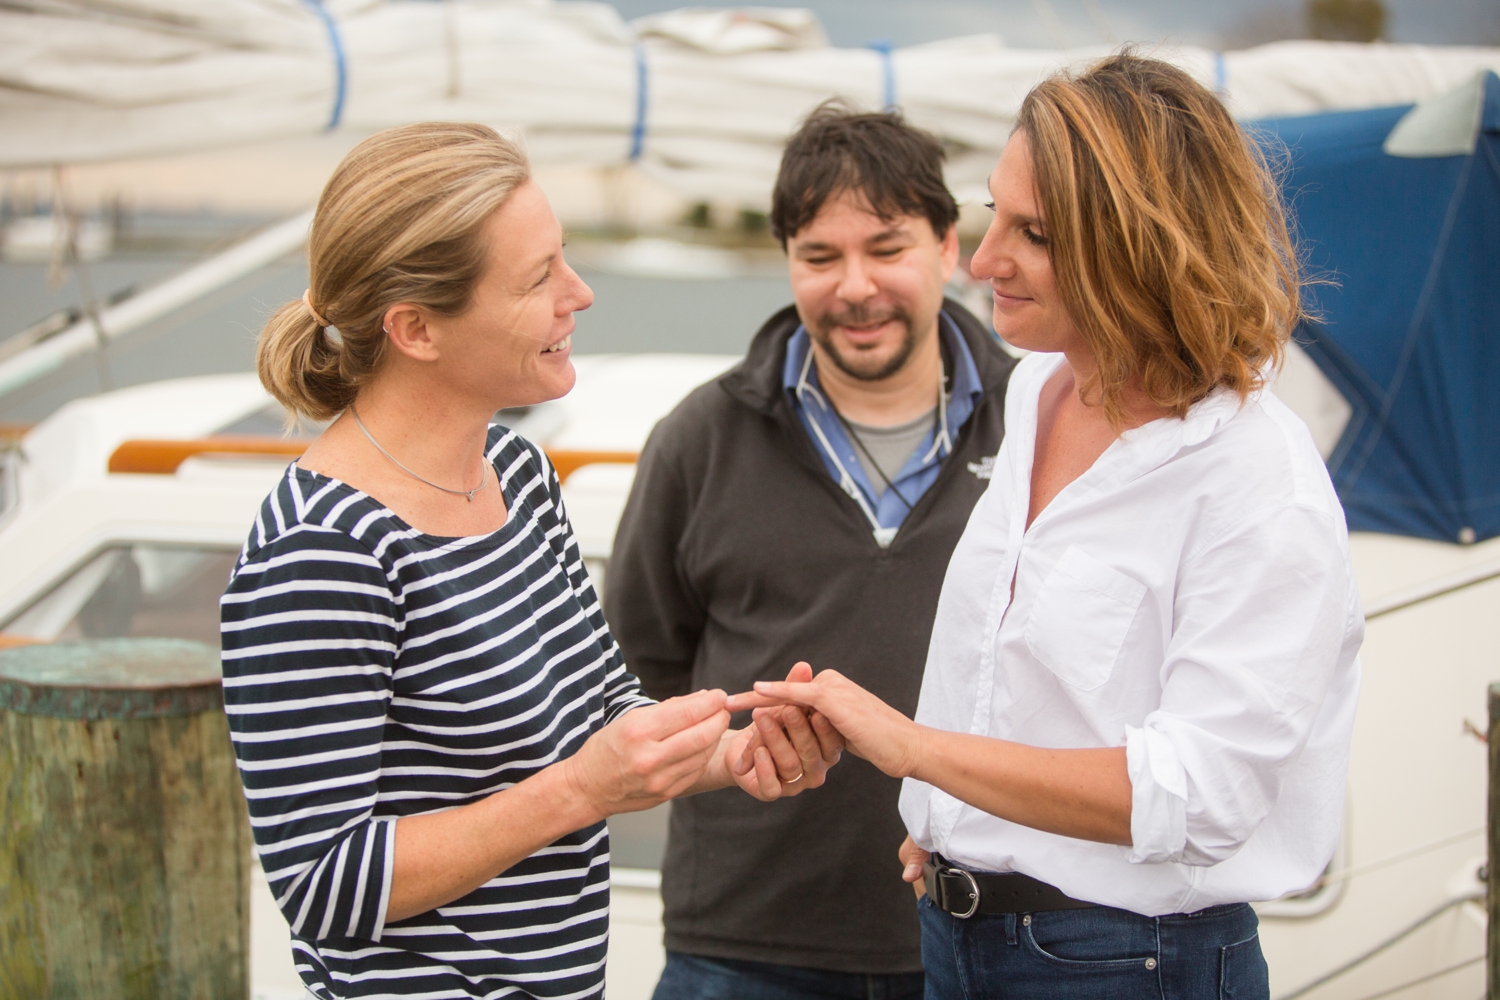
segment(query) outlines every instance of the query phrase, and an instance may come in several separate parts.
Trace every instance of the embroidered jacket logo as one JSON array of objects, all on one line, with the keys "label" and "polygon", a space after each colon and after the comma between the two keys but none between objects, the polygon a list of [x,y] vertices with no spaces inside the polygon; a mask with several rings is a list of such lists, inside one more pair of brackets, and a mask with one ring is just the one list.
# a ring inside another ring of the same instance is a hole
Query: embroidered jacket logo
[{"label": "embroidered jacket logo", "polygon": [[981,480],[988,480],[992,479],[997,456],[984,456],[979,463],[971,462],[967,463],[967,469]]}]

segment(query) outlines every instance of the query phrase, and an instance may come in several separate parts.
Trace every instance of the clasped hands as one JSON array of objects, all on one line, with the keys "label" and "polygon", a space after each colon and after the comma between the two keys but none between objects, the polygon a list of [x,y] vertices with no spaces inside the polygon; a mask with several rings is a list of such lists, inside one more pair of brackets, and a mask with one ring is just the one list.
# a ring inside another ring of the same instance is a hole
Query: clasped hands
[{"label": "clasped hands", "polygon": [[[571,767],[570,784],[593,804],[599,817],[646,809],[675,797],[735,784],[761,801],[771,801],[821,786],[845,747],[892,777],[911,776],[923,754],[923,728],[835,670],[824,670],[814,678],[811,666],[799,661],[783,682],[756,682],[754,691],[727,696],[722,690],[701,691],[633,711],[596,733],[565,765]],[[904,878],[921,895],[921,872],[928,855],[908,838],[900,850]],[[752,724],[739,732],[728,728],[731,713],[752,709]]]},{"label": "clasped hands", "polygon": [[[772,801],[823,785],[828,770],[838,761],[846,743],[823,714],[784,703],[755,708],[751,725],[741,730],[729,730],[730,713],[750,706],[731,707],[737,699],[755,695],[728,696],[723,690],[706,690],[630,711],[591,736],[579,751],[564,762],[572,790],[591,805],[599,817],[646,809],[678,796],[734,785],[762,801]],[[788,675],[786,683],[804,684],[812,680],[811,666],[799,662]]]},{"label": "clasped hands", "polygon": [[[903,778],[913,775],[924,753],[922,727],[835,670],[824,670],[813,679],[809,665],[799,662],[785,682],[756,682],[753,692],[732,696],[726,701],[730,712],[753,708],[753,716],[799,708],[829,726],[851,752],[867,760],[888,776]],[[903,865],[903,880],[911,884],[919,899],[924,893],[923,867],[930,855],[908,836],[897,853]]]}]

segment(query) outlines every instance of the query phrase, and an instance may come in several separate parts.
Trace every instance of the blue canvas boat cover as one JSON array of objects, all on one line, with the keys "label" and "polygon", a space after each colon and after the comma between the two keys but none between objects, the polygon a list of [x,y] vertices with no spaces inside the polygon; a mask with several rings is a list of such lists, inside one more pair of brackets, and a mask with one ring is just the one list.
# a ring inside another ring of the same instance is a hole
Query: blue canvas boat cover
[{"label": "blue canvas boat cover", "polygon": [[1500,78],[1489,72],[1475,86],[1468,152],[1438,149],[1450,155],[1389,155],[1382,146],[1411,107],[1333,113],[1260,122],[1251,127],[1285,144],[1289,158],[1284,187],[1309,274],[1332,280],[1308,289],[1309,313],[1296,338],[1354,409],[1328,464],[1352,529],[1474,543],[1500,534]]}]

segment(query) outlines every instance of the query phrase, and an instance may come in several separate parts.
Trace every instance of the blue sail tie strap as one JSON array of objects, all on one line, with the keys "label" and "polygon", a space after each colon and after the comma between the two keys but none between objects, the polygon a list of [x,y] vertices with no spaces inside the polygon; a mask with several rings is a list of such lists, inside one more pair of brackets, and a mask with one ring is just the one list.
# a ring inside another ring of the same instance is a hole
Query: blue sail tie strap
[{"label": "blue sail tie strap", "polygon": [[326,132],[335,130],[340,124],[346,99],[348,78],[348,69],[346,52],[337,23],[325,6],[322,0],[303,0],[304,4],[322,21],[327,31],[335,64],[336,80],[334,100],[330,118],[325,128]]},{"label": "blue sail tie strap", "polygon": [[880,55],[882,61],[883,95],[883,110],[888,112],[896,110],[897,105],[892,43],[888,40],[877,40],[868,43],[866,47]]},{"label": "blue sail tie strap", "polygon": [[646,130],[646,120],[648,101],[648,70],[644,46],[637,41],[634,45],[637,85],[636,115],[631,134],[631,144],[628,159],[632,162],[638,161],[642,155]]}]

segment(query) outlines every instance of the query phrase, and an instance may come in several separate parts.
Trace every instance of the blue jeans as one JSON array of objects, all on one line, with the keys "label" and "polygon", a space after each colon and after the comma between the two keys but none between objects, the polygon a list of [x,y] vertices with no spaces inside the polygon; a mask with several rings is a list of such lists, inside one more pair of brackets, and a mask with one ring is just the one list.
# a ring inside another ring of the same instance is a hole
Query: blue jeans
[{"label": "blue jeans", "polygon": [[918,903],[927,996],[936,1000],[976,1000],[1002,997],[1011,1000],[1265,1000],[1269,997],[1268,970],[1259,945],[1257,916],[1247,903],[1222,905],[1191,913],[1150,918],[1108,907],[1008,915],[977,915],[966,920],[947,914],[925,897]]},{"label": "blue jeans", "polygon": [[665,967],[652,1000],[920,1000],[924,995],[924,973],[884,974],[846,973],[748,961],[706,957],[668,951]]}]

